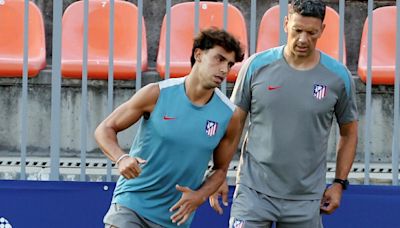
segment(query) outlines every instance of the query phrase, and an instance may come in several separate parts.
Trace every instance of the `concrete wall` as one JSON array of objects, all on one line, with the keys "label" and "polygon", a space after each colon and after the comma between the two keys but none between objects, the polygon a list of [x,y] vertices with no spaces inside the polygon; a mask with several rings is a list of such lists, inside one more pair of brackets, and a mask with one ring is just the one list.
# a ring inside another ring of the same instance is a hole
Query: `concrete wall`
[{"label": "concrete wall", "polygon": [[[50,152],[51,88],[51,61],[52,1],[36,0],[37,5],[43,10],[46,25],[48,66],[38,77],[29,79],[28,108],[28,156],[48,156]],[[21,128],[20,124],[21,108],[21,79],[9,78],[0,78],[0,146],[0,156],[19,156]],[[360,134],[356,161],[363,161],[365,118],[365,86],[358,78],[356,74],[360,38],[363,23],[367,14],[367,1],[346,1],[346,14],[345,33],[347,45],[348,65],[354,76],[357,86],[357,100],[360,113]],[[391,162],[391,152],[393,125],[393,86],[375,86],[373,90],[373,99],[372,151],[371,158],[373,162]],[[61,154],[65,157],[77,157],[80,153],[80,140],[81,80],[63,80],[62,84],[61,105]],[[87,156],[92,157],[102,156],[97,148],[92,136],[96,126],[107,114],[107,81],[89,81],[88,95],[87,136]],[[150,1],[144,0],[144,17],[147,24],[149,62],[150,70],[144,73],[143,84],[160,80],[154,69],[161,21],[165,11],[164,1]],[[119,105],[134,94],[135,81],[114,81],[114,106]],[[130,146],[136,127],[132,127],[118,136],[121,144],[127,151]],[[242,11],[248,23],[250,22],[250,0],[243,1],[235,0],[229,1]],[[259,1],[257,3],[257,26],[265,10],[279,1]],[[335,154],[335,146],[336,132],[333,128],[328,155],[329,160],[334,160]],[[394,5],[396,1],[375,1],[377,6],[388,5]],[[332,0],[327,3],[334,8],[338,9],[337,1]],[[64,8],[69,5],[73,1],[64,1]],[[232,85],[228,84],[228,96],[231,91]],[[185,1],[173,0],[172,4]]]},{"label": "concrete wall", "polygon": [[[29,79],[28,108],[28,156],[49,156],[50,150],[51,97],[51,75],[49,71],[44,71],[36,78]],[[21,113],[21,79],[0,79],[0,123],[0,156],[19,156],[21,137],[21,123],[20,119]],[[373,88],[373,99],[372,104],[373,116],[371,149],[372,153],[371,158],[373,162],[391,162],[391,152],[393,125],[393,87],[378,86]],[[80,143],[81,125],[80,121],[81,107],[81,87],[80,80],[73,80],[69,79],[62,82],[61,101],[61,127],[60,131],[61,137],[61,156],[66,157],[76,157],[80,155]],[[102,156],[98,150],[93,138],[93,131],[98,124],[107,114],[107,81],[89,81],[88,94],[87,133],[87,157],[94,157]],[[364,157],[365,103],[365,85],[356,78],[357,88],[357,102],[360,114],[359,141],[356,161],[362,161]],[[133,95],[135,90],[133,81],[116,81],[114,85],[114,106],[121,104]],[[119,135],[119,143],[128,151],[136,129],[136,125]],[[332,162],[335,158],[335,151],[336,129],[332,129],[331,140],[329,145],[328,158]],[[158,75],[148,75],[143,84],[159,80]],[[231,91],[232,85],[228,84],[228,96]]]}]

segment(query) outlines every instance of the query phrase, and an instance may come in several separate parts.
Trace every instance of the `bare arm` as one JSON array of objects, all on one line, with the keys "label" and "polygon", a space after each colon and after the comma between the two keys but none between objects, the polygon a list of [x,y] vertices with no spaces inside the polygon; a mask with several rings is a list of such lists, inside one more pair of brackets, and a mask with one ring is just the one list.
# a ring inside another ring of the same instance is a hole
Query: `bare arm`
[{"label": "bare arm", "polygon": [[[346,124],[340,125],[340,135],[338,147],[336,166],[336,171],[335,178],[343,179],[347,179],[349,173],[355,157],[358,135],[358,125],[357,120]],[[329,214],[333,213],[340,205],[341,198],[343,190],[341,184],[333,183],[325,192],[322,200],[321,201],[321,208],[322,212]]]},{"label": "bare arm", "polygon": [[219,145],[214,152],[213,160],[214,164],[212,173],[205,181],[202,186],[198,191],[205,199],[218,190],[219,186],[226,180],[227,171],[233,156],[237,150],[241,135],[244,125],[246,119],[247,113],[241,109],[237,107],[236,109],[225,136],[221,141]]},{"label": "bare arm", "polygon": [[[116,162],[118,158],[119,158],[126,153],[119,147],[117,136],[118,132],[122,131],[134,124],[146,113],[151,113],[157,101],[159,94],[159,88],[157,84],[149,84],[138,91],[127,101],[114,110],[106,119],[99,124],[95,131],[95,138],[100,148],[107,157],[112,161]],[[144,162],[139,159],[137,159],[126,157],[119,164],[119,170],[121,174],[127,178],[132,178],[136,176],[140,173],[140,168],[137,163]],[[136,163],[135,167],[132,163]]]},{"label": "bare arm", "polygon": [[[226,171],[223,175],[224,180],[223,178],[222,184],[219,188],[214,194],[209,197],[209,201],[210,205],[214,210],[220,214],[222,214],[223,210],[220,205],[218,199],[220,195],[225,206],[227,206],[228,198],[228,192],[229,190],[228,185],[226,182]],[[237,147],[240,140],[240,138],[244,128],[247,116],[247,112],[243,111],[241,108],[237,107],[236,111],[238,114],[239,123],[238,134],[239,139],[238,137],[235,147],[236,145],[235,151]],[[217,173],[216,178],[220,178]],[[210,178],[212,177],[211,175]],[[219,179],[218,182],[220,181]]]},{"label": "bare arm", "polygon": [[337,156],[336,173],[336,178],[346,179],[349,173],[355,157],[357,143],[358,135],[358,123],[355,121],[350,123],[344,124],[340,126],[340,136]]},{"label": "bare arm", "polygon": [[209,176],[198,190],[194,191],[186,187],[177,186],[177,189],[183,193],[181,199],[169,210],[172,211],[179,210],[171,216],[171,219],[174,223],[178,221],[178,225],[183,224],[189,218],[191,213],[198,207],[212,194],[218,189],[225,179],[229,164],[237,148],[240,138],[241,133],[240,118],[240,111],[237,107],[231,119],[226,132],[215,150],[214,149],[213,158],[214,162],[213,173]]}]

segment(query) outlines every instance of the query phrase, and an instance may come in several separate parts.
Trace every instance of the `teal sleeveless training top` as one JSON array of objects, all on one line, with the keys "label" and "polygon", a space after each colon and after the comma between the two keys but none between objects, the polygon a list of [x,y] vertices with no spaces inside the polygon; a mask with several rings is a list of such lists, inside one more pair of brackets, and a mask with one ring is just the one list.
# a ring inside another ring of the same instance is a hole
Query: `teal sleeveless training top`
[{"label": "teal sleeveless training top", "polygon": [[[159,82],[160,94],[154,109],[148,119],[142,118],[140,125],[129,154],[147,160],[146,164],[142,166],[142,172],[138,178],[128,180],[121,176],[118,181],[114,193],[113,202],[129,208],[145,218],[164,227],[175,227],[176,225],[171,222],[170,217],[174,212],[169,212],[170,208],[179,200],[182,194],[175,189],[176,185],[186,186],[194,190],[199,189],[213,152],[224,135],[235,107],[221,91],[216,88],[212,97],[208,103],[202,106],[195,106],[186,96],[184,84],[184,78],[166,80]],[[179,227],[189,227],[193,214],[189,221]]]}]

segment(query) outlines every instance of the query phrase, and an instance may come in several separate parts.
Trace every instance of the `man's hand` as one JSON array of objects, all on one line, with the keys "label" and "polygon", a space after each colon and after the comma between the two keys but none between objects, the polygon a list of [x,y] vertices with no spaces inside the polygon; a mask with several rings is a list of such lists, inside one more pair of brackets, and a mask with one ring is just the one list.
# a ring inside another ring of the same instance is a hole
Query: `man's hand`
[{"label": "man's hand", "polygon": [[138,157],[124,157],[118,164],[118,169],[121,175],[127,179],[130,179],[135,178],[139,176],[141,172],[141,168],[140,165],[146,163],[146,160],[144,160]]},{"label": "man's hand", "polygon": [[226,180],[224,182],[214,194],[209,197],[209,201],[210,205],[217,213],[222,214],[223,214],[223,210],[220,205],[219,202],[219,197],[221,196],[223,204],[225,207],[228,206],[228,196],[229,188],[227,183]]},{"label": "man's hand", "polygon": [[321,204],[320,209],[322,213],[328,214],[332,214],[340,205],[341,198],[342,196],[342,192],[343,190],[341,185],[336,183],[335,183],[325,190],[323,197],[321,200]]},{"label": "man's hand", "polygon": [[185,223],[189,218],[192,212],[196,210],[205,200],[205,198],[201,196],[195,191],[191,190],[190,188],[177,185],[176,184],[176,189],[181,192],[182,192],[182,196],[180,200],[174,205],[170,208],[170,212],[172,212],[178,210],[178,211],[173,214],[170,218],[171,219],[173,223],[177,223],[178,226]]}]

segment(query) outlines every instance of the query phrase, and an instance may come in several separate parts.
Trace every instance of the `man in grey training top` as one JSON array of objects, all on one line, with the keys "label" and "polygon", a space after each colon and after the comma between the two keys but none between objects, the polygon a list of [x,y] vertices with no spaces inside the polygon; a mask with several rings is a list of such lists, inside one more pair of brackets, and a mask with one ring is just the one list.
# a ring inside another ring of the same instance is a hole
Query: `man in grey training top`
[{"label": "man in grey training top", "polygon": [[[231,213],[230,227],[271,227],[274,222],[278,228],[313,228],[322,227],[320,212],[330,214],[339,206],[342,194],[348,183],[347,178],[354,159],[357,141],[357,113],[354,83],[348,70],[344,65],[315,48],[316,44],[324,29],[325,4],[318,0],[293,0],[289,8],[289,13],[284,22],[284,28],[288,36],[286,45],[255,54],[246,61],[239,74],[231,99],[239,108],[242,130],[248,113],[250,122],[249,127],[242,151]],[[337,154],[337,165],[334,183],[326,189],[326,156],[328,139],[334,115],[340,128],[340,136]],[[214,208],[219,209],[216,195],[210,198],[210,203]]]}]

